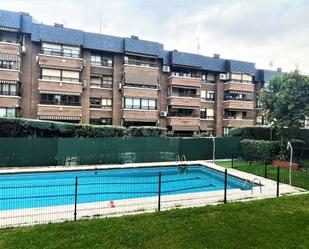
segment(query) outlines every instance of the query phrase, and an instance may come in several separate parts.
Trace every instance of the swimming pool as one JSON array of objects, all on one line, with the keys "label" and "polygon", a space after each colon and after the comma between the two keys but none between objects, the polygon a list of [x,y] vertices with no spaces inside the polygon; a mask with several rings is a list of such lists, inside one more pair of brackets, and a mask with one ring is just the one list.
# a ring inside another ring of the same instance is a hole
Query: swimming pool
[{"label": "swimming pool", "polygon": [[[115,169],[84,171],[23,174],[0,175],[0,210],[9,210],[27,208],[33,208],[74,204],[77,199],[77,203],[85,203],[147,197],[157,196],[159,191],[159,173],[161,173],[161,195],[172,195],[197,192],[206,192],[224,189],[224,173],[209,168],[204,166],[194,165],[187,168],[187,172],[180,172],[177,166],[143,168]],[[251,185],[243,180],[229,175],[227,179],[227,189],[238,189],[247,190],[251,188]]]}]

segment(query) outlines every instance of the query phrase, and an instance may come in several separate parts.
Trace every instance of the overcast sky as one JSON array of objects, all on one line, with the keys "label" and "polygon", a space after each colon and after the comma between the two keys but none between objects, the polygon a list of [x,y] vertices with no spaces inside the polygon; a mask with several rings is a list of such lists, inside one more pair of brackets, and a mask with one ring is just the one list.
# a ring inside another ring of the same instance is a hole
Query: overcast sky
[{"label": "overcast sky", "polygon": [[156,41],[164,44],[165,49],[174,50],[197,53],[197,36],[200,42],[200,54],[212,56],[216,52],[223,58],[245,60],[255,62],[257,67],[269,69],[270,61],[274,62],[272,68],[281,67],[286,71],[294,70],[297,66],[304,73],[309,74],[309,0],[163,0],[23,0],[0,0],[0,9],[28,12],[40,22],[47,24],[62,23],[67,27],[100,33],[100,12],[102,17],[102,33],[116,36],[127,37],[131,35],[137,35],[142,39]]}]

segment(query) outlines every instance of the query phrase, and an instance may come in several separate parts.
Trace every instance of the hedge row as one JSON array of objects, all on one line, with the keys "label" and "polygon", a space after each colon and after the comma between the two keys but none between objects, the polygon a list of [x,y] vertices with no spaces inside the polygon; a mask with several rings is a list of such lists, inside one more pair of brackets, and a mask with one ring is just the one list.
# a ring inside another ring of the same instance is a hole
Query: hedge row
[{"label": "hedge row", "polygon": [[4,118],[0,118],[0,137],[43,137],[47,138],[54,137],[110,137],[133,136],[166,136],[166,130],[162,128],[158,127],[133,127],[127,128],[119,126],[107,126],[89,125],[73,124],[60,122],[46,121],[27,119]]},{"label": "hedge row", "polygon": [[[239,137],[242,139],[246,139],[265,140],[270,140],[270,137],[273,141],[277,140],[280,140],[280,136],[278,135],[277,131],[272,128],[272,131],[270,127],[260,127],[254,126],[256,127],[236,127],[231,129],[228,136]],[[299,129],[294,135],[294,139],[298,139],[304,141],[304,145],[305,147],[309,147],[309,129]]]},{"label": "hedge row", "polygon": [[249,139],[245,139],[241,141],[241,152],[243,156],[246,160],[259,160],[265,162],[265,161],[270,162],[277,155],[280,148],[280,143],[277,141],[256,140]]}]

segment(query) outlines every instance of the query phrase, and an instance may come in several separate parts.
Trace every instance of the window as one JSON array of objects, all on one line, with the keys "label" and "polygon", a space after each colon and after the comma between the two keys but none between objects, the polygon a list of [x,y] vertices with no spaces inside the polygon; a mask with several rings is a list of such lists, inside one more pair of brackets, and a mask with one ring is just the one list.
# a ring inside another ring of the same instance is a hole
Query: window
[{"label": "window", "polygon": [[74,82],[79,82],[79,72],[75,71],[62,70],[50,69],[43,68],[42,71],[42,79],[45,80],[65,81]]},{"label": "window", "polygon": [[215,95],[214,91],[206,91],[202,90],[201,93],[201,97],[202,101],[214,101],[215,99]]},{"label": "window", "polygon": [[113,76],[105,75],[101,75],[103,76],[91,76],[90,81],[91,86],[102,88],[112,88],[113,84]]},{"label": "window", "polygon": [[79,72],[75,71],[67,71],[63,70],[62,73],[62,81],[78,82],[79,82]]},{"label": "window", "polygon": [[231,100],[248,101],[253,101],[253,93],[249,92],[237,91],[232,90],[228,91],[225,91],[224,94],[224,100]]},{"label": "window", "polygon": [[11,69],[16,69],[17,71],[17,67],[15,66],[16,62],[14,61],[4,60],[0,60],[0,68]]},{"label": "window", "polygon": [[14,96],[18,96],[19,94],[18,89],[19,91],[19,85],[15,84],[0,84],[0,95],[7,95]]},{"label": "window", "polygon": [[230,78],[231,80],[239,82],[247,82],[251,83],[252,81],[252,76],[248,74],[243,74],[231,73]]},{"label": "window", "polygon": [[80,96],[68,95],[49,94],[40,94],[40,104],[55,105],[62,105],[75,106],[79,106],[81,105],[80,100]]},{"label": "window", "polygon": [[129,56],[125,56],[129,58],[127,59],[125,59],[125,64],[129,64],[141,66],[148,67],[158,67],[158,62],[156,58],[147,57],[135,56],[131,55]]},{"label": "window", "polygon": [[202,73],[202,82],[205,83],[215,83],[215,77],[214,73]]},{"label": "window", "polygon": [[68,57],[79,58],[80,56],[80,47],[76,46],[71,46],[59,44],[49,43],[42,43],[42,51],[44,54],[60,56],[64,56]]},{"label": "window", "polygon": [[0,31],[0,40],[1,42],[14,43],[18,43],[19,41],[19,37],[18,33],[12,32]]},{"label": "window", "polygon": [[228,136],[230,128],[231,127],[224,127],[223,130],[223,134],[224,136]]},{"label": "window", "polygon": [[19,116],[18,109],[16,108],[0,107],[0,117],[17,117]]},{"label": "window", "polygon": [[201,109],[201,118],[204,119],[214,119],[214,110],[212,109]]},{"label": "window", "polygon": [[156,100],[150,99],[131,98],[130,98],[125,98],[125,108],[130,109],[135,109],[152,110],[156,110]]},{"label": "window", "polygon": [[262,108],[262,106],[261,102],[257,97],[256,102],[256,108]]},{"label": "window", "polygon": [[107,109],[112,108],[112,99],[102,98],[101,102],[102,104],[102,108]]},{"label": "window", "polygon": [[101,108],[101,98],[99,98],[91,97],[90,100],[90,107],[93,108]]},{"label": "window", "polygon": [[91,57],[91,65],[98,66],[113,67],[113,57],[108,55],[94,54],[92,54]]}]

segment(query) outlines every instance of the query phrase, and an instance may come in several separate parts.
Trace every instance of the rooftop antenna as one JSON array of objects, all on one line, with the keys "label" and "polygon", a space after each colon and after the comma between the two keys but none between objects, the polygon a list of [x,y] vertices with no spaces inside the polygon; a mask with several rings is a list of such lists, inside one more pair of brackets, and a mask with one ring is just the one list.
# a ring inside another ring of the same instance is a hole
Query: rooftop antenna
[{"label": "rooftop antenna", "polygon": [[197,41],[197,54],[199,54],[200,50],[200,42],[199,37],[197,37],[193,40],[196,41]]},{"label": "rooftop antenna", "polygon": [[269,69],[271,70],[273,66],[273,61],[270,61],[269,64]]}]

